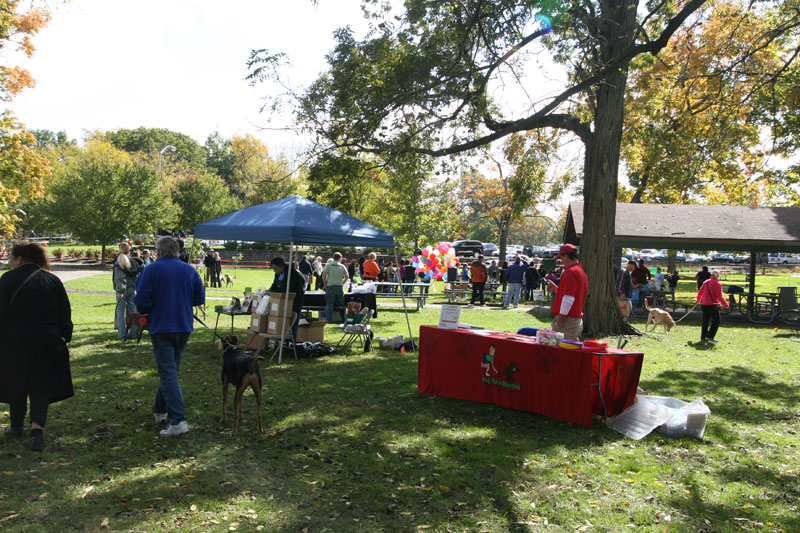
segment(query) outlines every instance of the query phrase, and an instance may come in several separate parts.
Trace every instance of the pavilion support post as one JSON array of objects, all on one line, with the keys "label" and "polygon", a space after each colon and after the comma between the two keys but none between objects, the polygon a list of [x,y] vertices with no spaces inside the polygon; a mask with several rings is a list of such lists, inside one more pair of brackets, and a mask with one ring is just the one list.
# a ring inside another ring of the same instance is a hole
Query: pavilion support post
[{"label": "pavilion support post", "polygon": [[756,261],[759,253],[755,251],[751,251],[749,269],[749,280],[748,291],[749,297],[747,300],[747,310],[749,316],[754,312],[753,308],[755,300],[754,296],[755,292]]}]

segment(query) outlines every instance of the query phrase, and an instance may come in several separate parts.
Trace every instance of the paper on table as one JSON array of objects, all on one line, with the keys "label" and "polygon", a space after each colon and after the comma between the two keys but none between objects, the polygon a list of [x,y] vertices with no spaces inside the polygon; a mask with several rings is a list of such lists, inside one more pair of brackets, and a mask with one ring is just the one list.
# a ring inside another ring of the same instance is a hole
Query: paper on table
[{"label": "paper on table", "polygon": [[442,305],[439,324],[438,327],[442,329],[456,329],[459,327],[459,323],[461,310],[461,306],[446,305]]}]

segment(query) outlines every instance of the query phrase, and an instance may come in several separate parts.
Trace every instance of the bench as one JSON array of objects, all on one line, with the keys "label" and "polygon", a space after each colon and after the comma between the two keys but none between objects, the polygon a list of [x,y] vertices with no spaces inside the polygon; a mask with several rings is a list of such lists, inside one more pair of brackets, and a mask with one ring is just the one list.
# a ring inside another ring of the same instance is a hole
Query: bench
[{"label": "bench", "polygon": [[424,307],[428,296],[427,294],[422,294],[416,293],[412,294],[388,293],[383,293],[379,292],[375,294],[376,299],[403,299],[403,297],[408,300],[412,299],[415,300],[415,303],[417,311]]},{"label": "bench", "polygon": [[[445,289],[444,293],[449,303],[456,303],[460,301],[466,301],[468,297],[471,297],[472,291],[465,289]],[[484,298],[490,297],[495,300],[498,296],[502,299],[506,296],[506,291],[494,290],[484,290]]]}]

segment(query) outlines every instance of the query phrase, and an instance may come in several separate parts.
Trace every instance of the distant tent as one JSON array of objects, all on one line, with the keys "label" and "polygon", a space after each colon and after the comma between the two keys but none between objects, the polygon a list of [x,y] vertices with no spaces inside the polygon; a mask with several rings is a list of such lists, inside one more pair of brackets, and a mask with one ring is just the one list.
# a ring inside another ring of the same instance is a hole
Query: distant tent
[{"label": "distant tent", "polygon": [[[194,238],[221,240],[235,240],[289,243],[289,261],[292,262],[296,244],[307,244],[357,246],[394,249],[395,263],[397,265],[397,255],[393,235],[349,215],[299,196],[294,196],[246,208],[212,220],[198,224],[195,229]],[[403,305],[410,337],[413,343],[413,336],[408,318],[404,296]],[[281,362],[285,331],[282,331],[278,362]]]}]

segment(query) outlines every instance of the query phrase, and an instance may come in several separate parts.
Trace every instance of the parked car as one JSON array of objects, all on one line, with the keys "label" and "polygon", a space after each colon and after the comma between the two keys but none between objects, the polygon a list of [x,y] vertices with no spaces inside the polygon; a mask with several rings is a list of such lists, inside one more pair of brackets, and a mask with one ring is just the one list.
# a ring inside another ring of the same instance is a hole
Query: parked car
[{"label": "parked car", "polygon": [[664,261],[668,260],[668,250],[666,249],[657,250],[653,257],[654,260]]},{"label": "parked car", "polygon": [[543,252],[545,251],[545,248],[541,246],[529,245],[525,245],[527,246],[523,246],[522,253],[525,255],[532,257],[541,257]]},{"label": "parked car", "polygon": [[722,262],[728,262],[732,263],[734,260],[733,254],[728,253],[711,252],[710,257],[711,261]]},{"label": "parked car", "polygon": [[773,254],[768,254],[768,263],[775,264],[800,264],[800,256],[794,254],[782,253],[777,253]]},{"label": "parked car", "polygon": [[750,255],[748,254],[737,254],[733,256],[733,262],[736,264],[749,263],[750,259]]},{"label": "parked car", "polygon": [[487,256],[499,256],[499,248],[496,244],[492,243],[483,243],[484,254]]},{"label": "parked car", "polygon": [[543,251],[542,254],[542,258],[545,259],[551,259],[555,258],[558,254],[560,250],[560,247],[551,247],[553,248],[548,248]]},{"label": "parked car", "polygon": [[653,249],[641,249],[636,255],[636,260],[644,260],[646,261],[654,259],[655,255],[657,254],[657,250]]},{"label": "parked car", "polygon": [[707,256],[698,254],[690,253],[691,254],[687,254],[686,259],[687,262],[707,262],[711,259]]},{"label": "parked car", "polygon": [[475,240],[458,240],[453,243],[453,247],[455,250],[456,256],[465,257],[472,257],[478,254],[484,254],[484,248],[482,242]]}]

